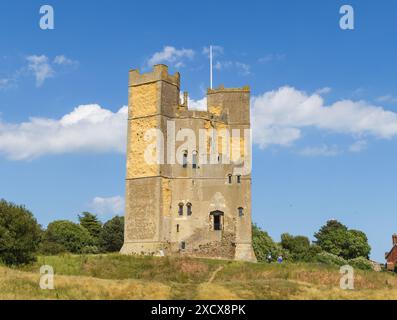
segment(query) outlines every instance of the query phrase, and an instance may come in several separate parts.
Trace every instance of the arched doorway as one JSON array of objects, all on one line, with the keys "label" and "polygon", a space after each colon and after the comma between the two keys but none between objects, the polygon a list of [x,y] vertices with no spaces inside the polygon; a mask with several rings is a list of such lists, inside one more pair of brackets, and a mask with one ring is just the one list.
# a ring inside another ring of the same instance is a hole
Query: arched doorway
[{"label": "arched doorway", "polygon": [[224,212],[219,210],[215,210],[215,211],[210,212],[210,216],[213,216],[213,230],[215,231],[219,231],[223,229],[223,220]]}]

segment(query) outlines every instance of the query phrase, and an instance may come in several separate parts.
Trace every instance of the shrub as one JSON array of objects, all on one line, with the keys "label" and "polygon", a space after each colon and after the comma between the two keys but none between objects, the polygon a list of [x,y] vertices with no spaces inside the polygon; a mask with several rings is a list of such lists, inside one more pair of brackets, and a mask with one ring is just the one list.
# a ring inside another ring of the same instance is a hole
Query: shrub
[{"label": "shrub", "polygon": [[124,217],[115,216],[115,217],[108,221],[103,225],[102,230],[99,236],[99,244],[102,251],[107,252],[115,252],[120,251],[124,241]]},{"label": "shrub", "polygon": [[362,256],[368,257],[371,249],[368,243],[368,240],[366,236],[362,231],[354,230],[349,230],[346,226],[335,220],[330,220],[314,235],[317,240],[316,244],[320,246],[325,251],[344,258],[345,259],[351,259]]},{"label": "shrub", "polygon": [[326,252],[321,252],[315,256],[315,261],[326,264],[331,265],[341,266],[346,265],[349,263],[344,259],[343,258],[333,254]]},{"label": "shrub", "polygon": [[87,246],[93,245],[93,240],[90,235],[88,231],[83,227],[78,224],[74,223],[70,221],[63,220],[59,220],[53,222],[48,225],[44,238],[46,243],[44,248],[50,246],[49,242],[50,243],[58,245],[58,249],[62,247],[66,250],[71,253],[81,253],[82,249]]},{"label": "shrub", "polygon": [[86,246],[81,249],[81,253],[84,254],[98,254],[100,251],[98,247],[94,245],[90,245],[92,246]]},{"label": "shrub", "polygon": [[25,264],[28,263],[33,262],[41,240],[42,232],[40,226],[30,211],[28,211],[25,207],[16,205],[8,202],[4,200],[0,200],[0,260],[6,264],[11,265]]},{"label": "shrub", "polygon": [[287,250],[289,254],[289,258],[294,261],[303,261],[308,262],[313,260],[315,255],[322,251],[320,247],[316,245],[312,245],[307,237],[303,236],[293,236],[287,233],[281,234],[281,241],[280,245],[281,245],[283,249]]},{"label": "shrub", "polygon": [[[275,261],[279,255],[283,253],[282,248],[272,240],[268,233],[259,228],[257,225],[253,224],[252,229],[252,241],[253,247],[257,260],[263,262],[267,261],[267,257],[269,254],[272,256],[272,260]],[[286,258],[284,253],[282,257]]]},{"label": "shrub", "polygon": [[349,265],[350,265],[355,268],[357,268],[363,270],[373,270],[373,266],[372,264],[367,258],[363,257],[359,257],[349,260]]}]

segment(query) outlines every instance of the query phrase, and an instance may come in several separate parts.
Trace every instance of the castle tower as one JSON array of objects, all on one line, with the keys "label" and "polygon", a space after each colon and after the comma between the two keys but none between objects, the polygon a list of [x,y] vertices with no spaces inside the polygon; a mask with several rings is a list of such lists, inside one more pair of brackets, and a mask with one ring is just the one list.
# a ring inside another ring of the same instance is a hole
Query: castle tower
[{"label": "castle tower", "polygon": [[250,148],[250,141],[246,139],[245,134],[250,128],[249,87],[209,89],[207,93],[207,111],[199,111],[189,110],[187,103],[187,92],[180,100],[180,78],[179,73],[170,76],[166,65],[156,65],[151,73],[141,74],[136,70],[130,71],[129,84],[129,102],[126,191],[125,238],[121,252],[127,254],[146,254],[177,255],[257,261],[252,249],[251,218],[251,199]]}]

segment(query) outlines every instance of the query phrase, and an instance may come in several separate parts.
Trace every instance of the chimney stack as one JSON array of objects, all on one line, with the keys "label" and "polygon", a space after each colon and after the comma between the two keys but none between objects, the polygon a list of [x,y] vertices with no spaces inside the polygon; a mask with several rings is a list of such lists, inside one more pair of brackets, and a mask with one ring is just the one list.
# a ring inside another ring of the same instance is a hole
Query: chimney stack
[{"label": "chimney stack", "polygon": [[188,108],[188,92],[184,91],[186,92],[183,92],[183,99],[182,106],[186,108]]},{"label": "chimney stack", "polygon": [[393,234],[392,237],[393,246],[397,244],[397,234]]}]

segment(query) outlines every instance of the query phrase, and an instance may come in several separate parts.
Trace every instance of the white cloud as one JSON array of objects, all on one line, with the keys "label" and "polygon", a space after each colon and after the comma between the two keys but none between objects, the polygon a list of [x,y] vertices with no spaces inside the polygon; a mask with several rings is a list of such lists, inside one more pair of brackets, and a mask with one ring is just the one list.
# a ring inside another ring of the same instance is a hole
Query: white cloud
[{"label": "white cloud", "polygon": [[300,155],[307,156],[327,156],[327,157],[331,156],[335,156],[339,154],[340,152],[339,148],[336,146],[329,146],[324,144],[318,147],[307,147],[303,149],[299,152]]},{"label": "white cloud", "polygon": [[147,61],[148,66],[151,67],[154,65],[163,63],[170,64],[176,67],[183,67],[186,60],[192,60],[195,54],[194,50],[190,49],[177,49],[172,46],[165,46],[162,51],[154,53]]},{"label": "white cloud", "polygon": [[124,198],[120,196],[116,196],[112,197],[95,197],[91,202],[89,206],[96,214],[104,216],[122,215],[124,212]]},{"label": "white cloud", "polygon": [[188,98],[188,106],[189,110],[207,111],[207,99],[205,96],[204,98],[197,100],[195,100]]},{"label": "white cloud", "polygon": [[258,59],[258,62],[261,63],[267,63],[273,61],[280,61],[285,59],[286,55],[284,54],[276,54],[270,53]]},{"label": "white cloud", "polygon": [[62,65],[75,65],[79,62],[73,60],[69,58],[64,55],[59,55],[55,57],[53,61],[55,64]]},{"label": "white cloud", "polygon": [[28,69],[35,75],[36,81],[36,86],[39,87],[43,84],[46,79],[53,77],[55,73],[51,65],[50,65],[48,57],[44,55],[32,55],[25,58],[28,62]]},{"label": "white cloud", "polygon": [[0,90],[4,90],[8,88],[12,85],[13,80],[11,79],[5,78],[1,78],[0,81]]},{"label": "white cloud", "polygon": [[315,93],[319,95],[330,93],[333,90],[329,87],[324,87],[322,88],[321,88],[317,90],[316,91]]},{"label": "white cloud", "polygon": [[301,138],[303,128],[312,127],[337,133],[351,135],[355,137],[371,135],[380,138],[387,139],[397,135],[397,114],[377,106],[371,105],[363,101],[341,100],[327,106],[319,94],[313,94],[309,95],[292,87],[283,87],[277,90],[268,92],[252,98],[252,119],[254,140],[260,147],[265,148],[271,144],[288,145]]},{"label": "white cloud", "polygon": [[381,96],[376,99],[376,101],[381,102],[397,103],[397,98],[392,95],[388,94],[388,95]]},{"label": "white cloud", "polygon": [[89,105],[81,105],[76,108],[70,113],[59,119],[37,118],[32,118],[27,122],[17,124],[2,122],[0,119],[0,152],[8,158],[12,160],[28,160],[49,154],[60,154],[78,152],[124,152],[126,143],[127,107],[122,107],[119,111],[114,113],[95,104]]},{"label": "white cloud", "polygon": [[[212,45],[212,50],[213,56],[214,58],[223,54],[224,52],[224,48],[221,46],[216,45]],[[209,46],[203,48],[202,53],[208,57],[209,57],[210,50]]]},{"label": "white cloud", "polygon": [[233,68],[237,69],[240,74],[243,75],[247,75],[251,74],[251,69],[250,65],[240,62],[236,61],[227,60],[223,61],[219,61],[215,62],[214,67],[214,69],[219,70],[219,71],[222,70]]},{"label": "white cloud", "polygon": [[363,140],[359,140],[353,143],[353,144],[349,146],[349,151],[352,152],[360,152],[366,149],[367,147],[367,141]]}]

